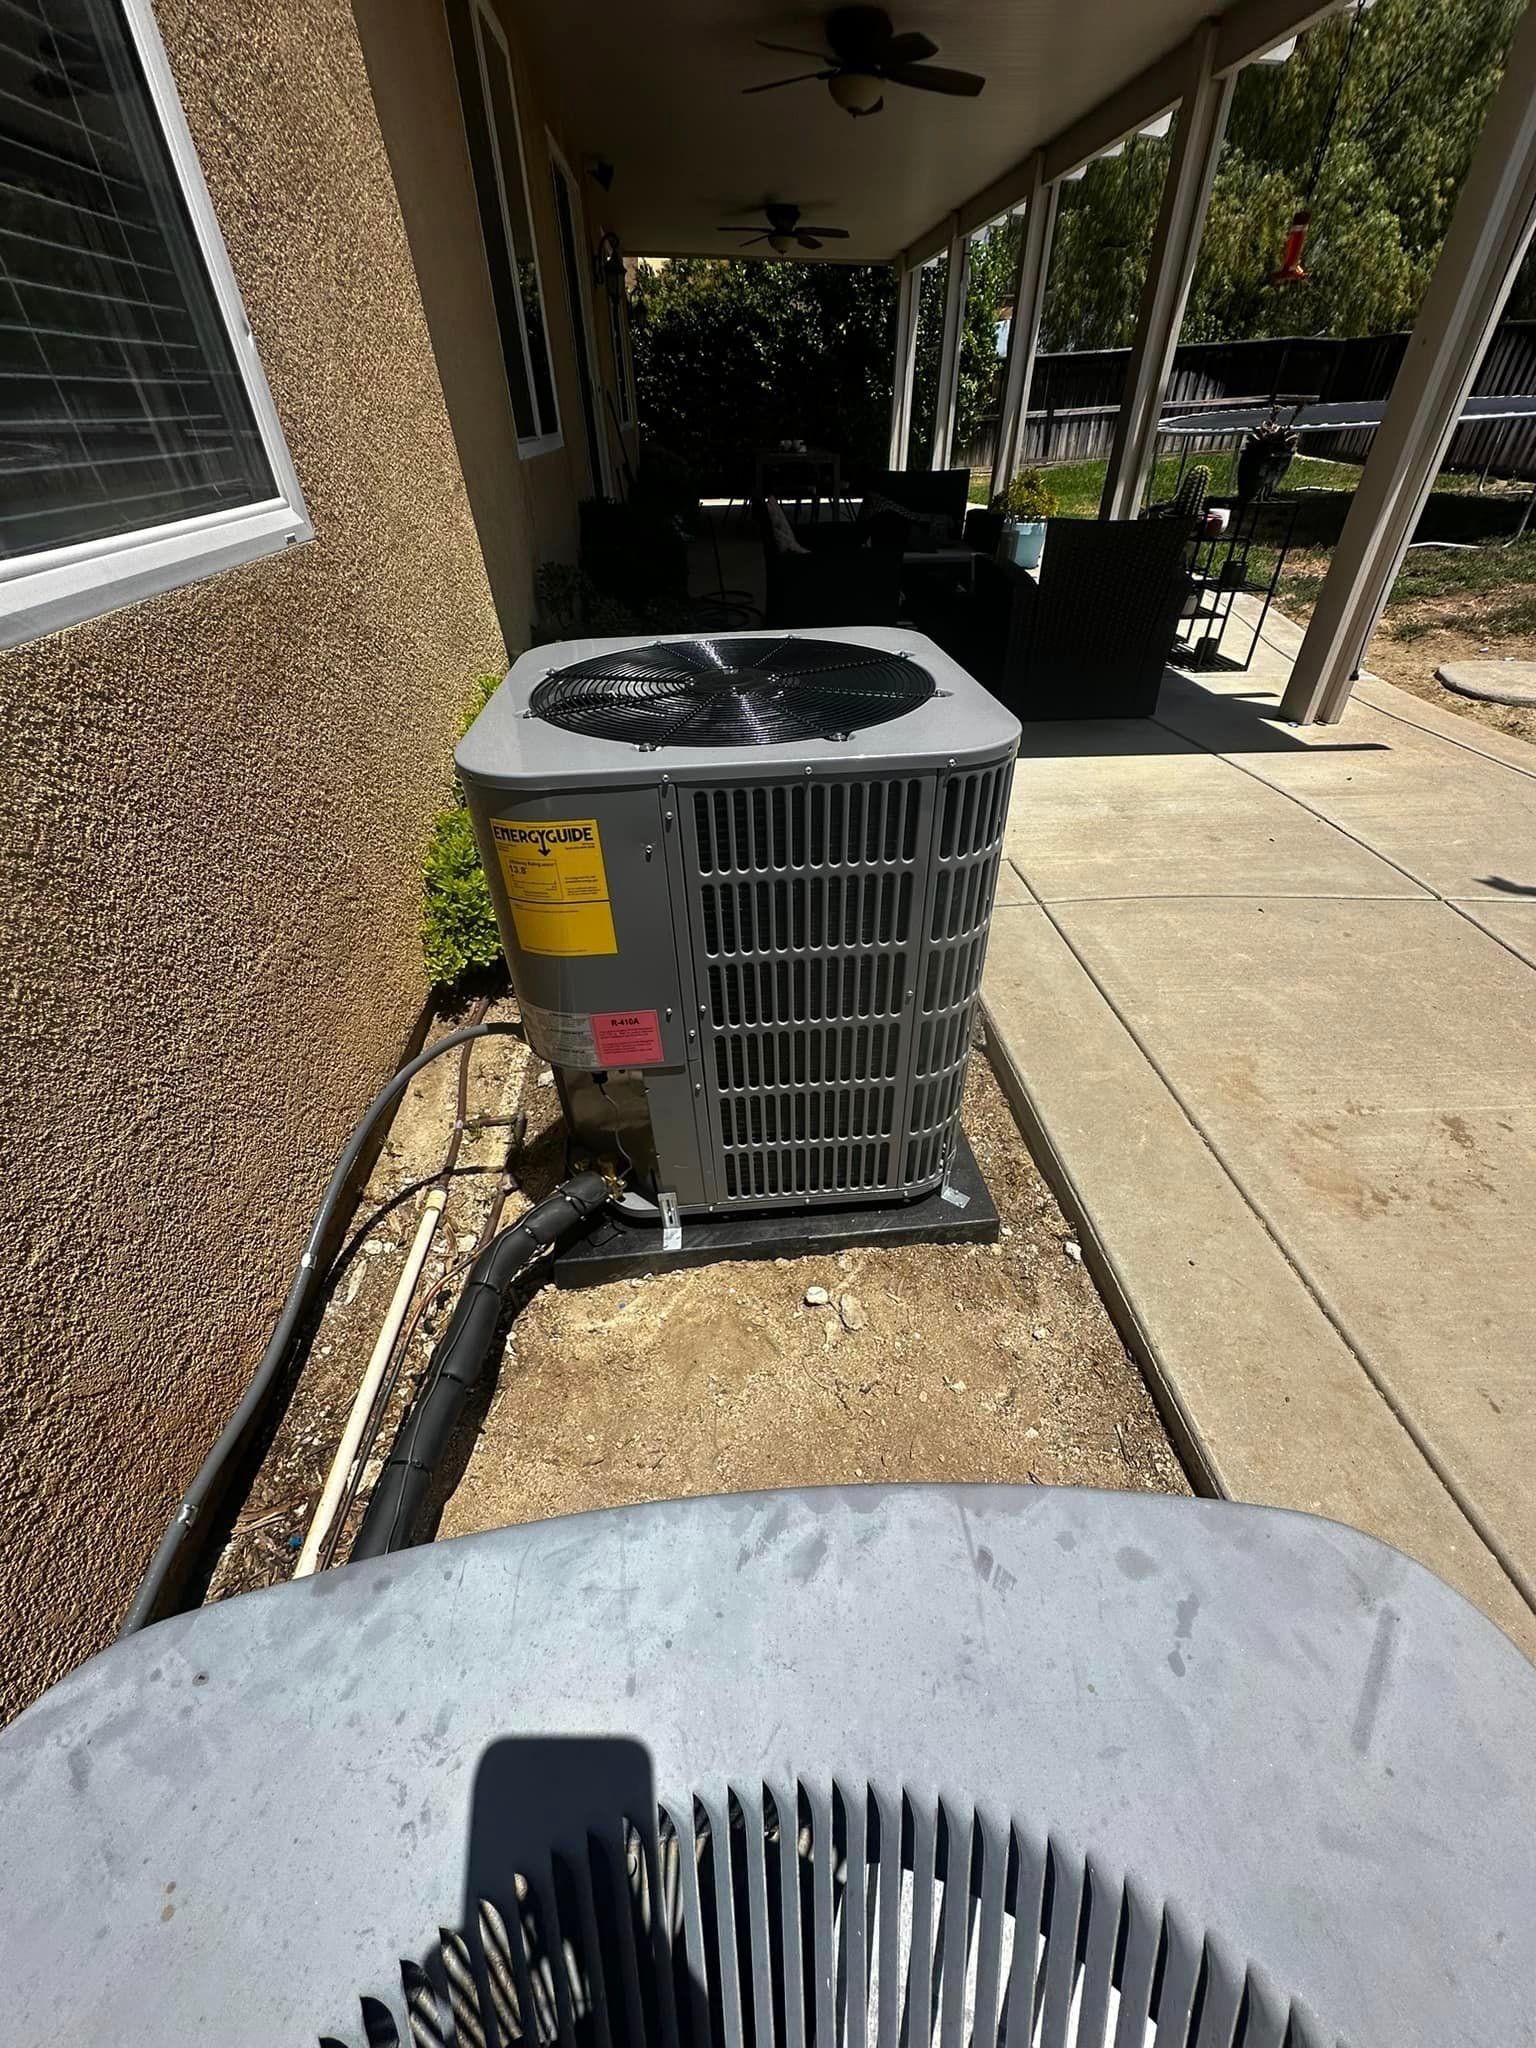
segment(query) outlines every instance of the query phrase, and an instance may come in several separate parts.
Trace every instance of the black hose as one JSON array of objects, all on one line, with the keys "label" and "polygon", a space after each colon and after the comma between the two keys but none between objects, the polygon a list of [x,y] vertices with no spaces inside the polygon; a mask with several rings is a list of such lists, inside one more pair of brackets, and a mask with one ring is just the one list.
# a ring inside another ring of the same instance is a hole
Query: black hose
[{"label": "black hose", "polygon": [[487,1246],[475,1261],[433,1358],[431,1372],[402,1423],[393,1448],[374,1489],[349,1558],[353,1563],[410,1546],[437,1464],[458,1425],[469,1396],[485,1369],[514,1283],[536,1259],[578,1231],[607,1205],[609,1189],[601,1174],[583,1171],[570,1179]]},{"label": "black hose", "polygon": [[190,1542],[194,1526],[220,1495],[229,1467],[262,1418],[298,1336],[322,1274],[321,1255],[359,1159],[380,1120],[413,1079],[431,1061],[469,1041],[492,1034],[521,1034],[521,1026],[509,1020],[478,1023],[449,1033],[396,1072],[372,1100],[355,1129],[333,1171],[276,1326],[242,1398],[181,1499],[118,1633],[121,1639],[174,1610],[173,1602],[191,1570]]}]

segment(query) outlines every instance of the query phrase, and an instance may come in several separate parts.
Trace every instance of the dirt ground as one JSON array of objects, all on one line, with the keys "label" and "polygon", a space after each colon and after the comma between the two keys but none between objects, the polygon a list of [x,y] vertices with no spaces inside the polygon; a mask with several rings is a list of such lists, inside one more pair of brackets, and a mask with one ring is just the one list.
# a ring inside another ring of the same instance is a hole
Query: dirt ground
[{"label": "dirt ground", "polygon": [[[1435,624],[1435,608],[1425,606],[1392,616],[1371,640],[1365,662],[1370,671],[1410,693],[1479,724],[1518,739],[1536,743],[1536,707],[1514,707],[1482,702],[1453,691],[1437,680],[1436,671],[1445,662],[1498,659],[1508,653],[1521,660],[1536,659],[1536,641],[1513,648],[1505,642],[1491,644],[1466,631]],[[1413,621],[1416,630],[1406,637],[1399,630],[1404,617]]]},{"label": "dirt ground", "polygon": [[[496,1375],[451,1450],[442,1485],[441,1536],[642,1499],[799,1484],[913,1480],[1038,1481],[1184,1493],[1190,1490],[1140,1377],[1101,1304],[1055,1201],[1030,1158],[984,1054],[972,1058],[963,1122],[1004,1221],[996,1246],[920,1246],[791,1260],[727,1263],[569,1292],[546,1283],[522,1307]],[[287,1576],[416,1225],[421,1184],[439,1168],[452,1119],[456,1060],[451,1054],[426,1074],[403,1106],[375,1170],[311,1356],[214,1579],[213,1598]],[[563,1170],[557,1097],[544,1068],[517,1039],[477,1046],[471,1067],[470,1114],[529,1117],[505,1221],[555,1183]],[[470,1254],[503,1176],[507,1131],[472,1135],[455,1176],[425,1286]],[[368,1485],[452,1302],[450,1289],[410,1342],[408,1363],[364,1478]],[[811,1288],[826,1290],[826,1305],[806,1303]],[[516,1016],[507,998],[491,1014]]]}]

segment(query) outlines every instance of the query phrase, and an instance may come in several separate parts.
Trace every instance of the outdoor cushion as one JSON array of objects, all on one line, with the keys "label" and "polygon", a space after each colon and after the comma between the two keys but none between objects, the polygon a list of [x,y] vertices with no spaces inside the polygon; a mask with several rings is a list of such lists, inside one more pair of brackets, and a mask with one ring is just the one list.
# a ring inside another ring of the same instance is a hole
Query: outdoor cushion
[{"label": "outdoor cushion", "polygon": [[782,554],[804,554],[808,552],[795,535],[780,502],[775,497],[764,500],[764,509],[773,544]]},{"label": "outdoor cushion", "polygon": [[954,545],[959,537],[955,521],[948,513],[931,513],[915,510],[881,493],[872,491],[862,500],[857,517],[859,525],[872,528],[872,536],[884,544],[898,544],[903,547],[940,548]]}]

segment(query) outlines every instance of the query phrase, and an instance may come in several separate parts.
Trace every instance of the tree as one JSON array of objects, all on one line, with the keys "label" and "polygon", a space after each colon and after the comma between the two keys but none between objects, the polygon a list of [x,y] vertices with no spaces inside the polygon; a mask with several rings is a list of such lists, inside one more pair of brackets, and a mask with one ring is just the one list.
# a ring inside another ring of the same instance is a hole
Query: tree
[{"label": "tree", "polygon": [[[997,411],[1003,363],[997,352],[997,324],[1014,293],[1021,245],[1021,222],[1011,217],[972,240],[969,279],[961,342],[954,445],[957,456],[975,440],[984,421]],[[914,468],[926,465],[932,443],[947,264],[941,257],[922,271],[909,461]]]},{"label": "tree", "polygon": [[[1365,14],[1336,13],[1306,34],[1285,66],[1249,66],[1238,80],[1182,333],[1186,342],[1299,334],[1358,335],[1397,332],[1411,324],[1426,288],[1523,0],[1381,0]],[[1171,142],[1139,138],[1119,158],[1091,163],[1082,182],[1063,190],[1043,326],[1048,349],[1124,346],[1132,340]],[[1304,258],[1308,285],[1276,288],[1266,282],[1279,260],[1292,212],[1305,201],[1351,33],[1350,64],[1311,203],[1312,224]],[[1515,311],[1531,310],[1534,294],[1524,280]]]},{"label": "tree", "polygon": [[884,466],[894,352],[895,278],[888,266],[684,258],[640,269],[631,300],[631,331],[639,409],[648,437],[686,460],[705,488],[742,490],[749,480],[750,451],[793,438],[840,451],[846,466],[870,469]]}]

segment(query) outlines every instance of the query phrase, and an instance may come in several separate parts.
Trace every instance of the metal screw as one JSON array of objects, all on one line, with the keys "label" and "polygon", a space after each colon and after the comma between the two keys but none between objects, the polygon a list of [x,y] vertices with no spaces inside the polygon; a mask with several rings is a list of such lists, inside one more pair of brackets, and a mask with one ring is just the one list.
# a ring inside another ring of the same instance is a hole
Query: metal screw
[{"label": "metal screw", "polygon": [[648,862],[652,859],[654,850],[653,844],[647,843],[644,848],[644,858]]},{"label": "metal screw", "polygon": [[669,1022],[673,1016],[673,1010],[670,1006],[665,1009],[665,1017]]},{"label": "metal screw", "polygon": [[695,1042],[697,1039],[697,1030],[691,1027],[688,1033],[690,1042]]}]

